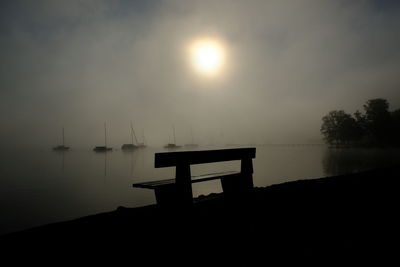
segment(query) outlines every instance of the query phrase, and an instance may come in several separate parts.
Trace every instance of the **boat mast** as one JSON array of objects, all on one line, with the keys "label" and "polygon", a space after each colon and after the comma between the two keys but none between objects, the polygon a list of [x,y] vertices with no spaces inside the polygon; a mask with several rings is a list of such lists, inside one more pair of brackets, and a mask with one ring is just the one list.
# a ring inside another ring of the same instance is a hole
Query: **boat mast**
[{"label": "boat mast", "polygon": [[176,144],[175,130],[174,124],[172,127],[173,127],[173,132],[174,144]]},{"label": "boat mast", "polygon": [[133,143],[133,136],[135,139],[137,145],[138,143],[138,142],[135,132],[134,133],[132,122],[131,123],[131,135],[132,145]]},{"label": "boat mast", "polygon": [[107,147],[107,135],[106,128],[106,124],[104,121],[104,126],[105,140],[105,147]]},{"label": "boat mast", "polygon": [[130,126],[131,126],[131,144],[133,145],[134,144],[133,141],[133,131],[132,122]]},{"label": "boat mast", "polygon": [[65,142],[64,131],[64,127],[62,127],[62,142],[63,148],[65,146]]},{"label": "boat mast", "polygon": [[144,129],[142,129],[142,133],[143,145],[145,145],[146,144],[144,132]]}]

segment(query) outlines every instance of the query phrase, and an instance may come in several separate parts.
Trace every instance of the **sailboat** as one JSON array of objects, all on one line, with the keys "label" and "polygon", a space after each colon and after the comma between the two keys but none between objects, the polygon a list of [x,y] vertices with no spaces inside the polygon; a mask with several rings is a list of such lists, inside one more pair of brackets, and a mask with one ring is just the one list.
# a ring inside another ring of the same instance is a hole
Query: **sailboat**
[{"label": "sailboat", "polygon": [[142,138],[143,142],[141,143],[136,143],[139,145],[136,145],[140,148],[145,148],[146,147],[146,143],[144,133],[144,129],[142,132]]},{"label": "sailboat", "polygon": [[69,150],[69,147],[67,146],[65,146],[65,141],[64,130],[64,126],[62,129],[62,145],[59,145],[55,147],[53,147],[53,150],[58,151],[64,151]]},{"label": "sailboat", "polygon": [[138,148],[138,146],[134,144],[133,139],[134,137],[137,145],[138,143],[135,133],[133,129],[132,122],[131,125],[131,144],[123,144],[121,148],[122,150],[127,151],[131,151],[137,148]]},{"label": "sailboat", "polygon": [[173,149],[181,147],[181,146],[176,145],[175,129],[174,125],[173,127],[172,125],[173,131],[173,135],[174,141],[173,143],[169,143],[163,147],[169,149]]},{"label": "sailboat", "polygon": [[107,138],[106,123],[104,123],[104,127],[105,141],[105,145],[103,146],[96,146],[93,150],[97,152],[103,152],[110,151],[113,149],[109,147],[107,147]]},{"label": "sailboat", "polygon": [[198,147],[198,144],[194,143],[193,130],[191,127],[191,143],[187,144],[184,145],[184,147],[190,148],[194,148]]}]

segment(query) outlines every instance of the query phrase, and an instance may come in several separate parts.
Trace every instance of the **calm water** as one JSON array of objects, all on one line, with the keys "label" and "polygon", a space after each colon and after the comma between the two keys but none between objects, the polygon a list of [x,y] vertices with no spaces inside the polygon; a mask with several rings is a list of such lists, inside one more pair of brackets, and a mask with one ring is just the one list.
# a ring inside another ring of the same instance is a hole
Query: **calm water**
[{"label": "calm water", "polygon": [[[164,151],[160,148],[146,148],[129,153],[118,150],[106,153],[96,153],[88,149],[76,149],[63,153],[46,150],[36,150],[2,151],[0,158],[0,234],[15,231],[49,223],[72,219],[83,216],[114,210],[119,206],[136,207],[155,203],[155,198],[152,190],[132,188],[131,183],[174,177],[174,168],[154,169],[154,153]],[[400,150],[396,149],[385,150],[381,149],[329,149],[324,146],[258,146],[254,166],[254,186],[264,186],[293,180],[315,178],[357,171],[400,162]],[[240,170],[240,162],[229,162],[194,166],[191,171],[193,175],[230,170]],[[222,191],[218,181],[194,184],[193,191],[195,196]],[[214,147],[201,149],[217,149]]]}]

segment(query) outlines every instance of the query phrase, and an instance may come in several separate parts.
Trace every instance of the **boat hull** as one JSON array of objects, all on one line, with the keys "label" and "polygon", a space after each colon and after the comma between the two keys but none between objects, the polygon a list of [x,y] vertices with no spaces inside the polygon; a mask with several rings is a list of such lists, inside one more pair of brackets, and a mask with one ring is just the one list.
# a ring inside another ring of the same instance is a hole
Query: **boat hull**
[{"label": "boat hull", "polygon": [[122,150],[134,150],[138,148],[139,147],[133,144],[123,144],[121,147]]},{"label": "boat hull", "polygon": [[92,150],[96,152],[101,152],[112,151],[112,148],[104,146],[97,146]]},{"label": "boat hull", "polygon": [[56,151],[66,151],[70,149],[69,147],[62,145],[61,145],[54,147],[53,150]]}]

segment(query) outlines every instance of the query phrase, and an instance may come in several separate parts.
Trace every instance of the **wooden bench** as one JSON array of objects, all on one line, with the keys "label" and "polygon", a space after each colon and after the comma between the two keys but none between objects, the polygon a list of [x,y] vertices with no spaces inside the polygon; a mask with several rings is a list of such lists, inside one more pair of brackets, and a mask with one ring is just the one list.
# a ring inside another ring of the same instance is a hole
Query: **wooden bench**
[{"label": "wooden bench", "polygon": [[[176,167],[176,178],[163,180],[139,183],[134,183],[132,187],[154,189],[155,193],[157,204],[162,205],[189,205],[193,203],[192,187],[192,183],[196,183],[220,179],[224,195],[228,196],[236,196],[248,192],[253,186],[253,177],[252,179],[253,170],[252,159],[255,158],[256,148],[241,148],[237,149],[227,149],[215,150],[193,151],[165,152],[155,154],[155,168],[170,167]],[[240,172],[227,172],[191,177],[190,165],[229,161],[235,160],[241,160],[241,168]]]}]

